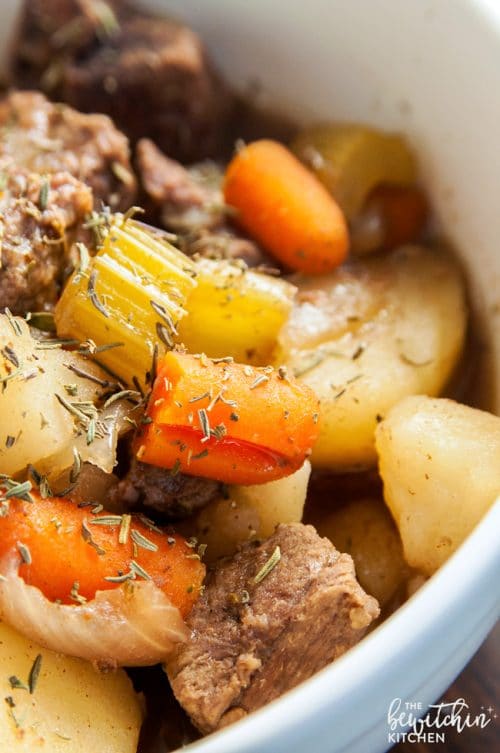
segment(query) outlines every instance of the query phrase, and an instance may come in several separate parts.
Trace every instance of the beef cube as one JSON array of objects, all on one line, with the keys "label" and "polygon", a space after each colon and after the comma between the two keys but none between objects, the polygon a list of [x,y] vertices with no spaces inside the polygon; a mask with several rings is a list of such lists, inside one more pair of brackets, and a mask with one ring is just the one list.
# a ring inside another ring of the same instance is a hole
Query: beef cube
[{"label": "beef cube", "polygon": [[11,73],[14,83],[19,86],[40,87],[53,99],[60,99],[83,111],[107,113],[135,141],[144,136],[152,137],[171,157],[188,162],[214,155],[224,143],[224,132],[232,109],[233,99],[214,69],[198,36],[184,25],[136,11],[131,3],[82,0],[26,0],[18,40],[12,52]]},{"label": "beef cube", "polygon": [[223,172],[216,163],[207,161],[187,168],[163,154],[150,139],[141,139],[136,148],[137,167],[150,211],[167,230],[178,234],[178,241],[185,253],[214,259],[243,260],[249,267],[272,266],[269,257],[250,239],[239,237],[229,223],[227,209],[224,205],[222,189]]},{"label": "beef cube", "polygon": [[85,115],[67,106],[54,104],[38,92],[25,92],[13,91],[0,101],[0,125],[2,129],[0,140],[0,159],[4,165],[13,164],[41,174],[51,174],[64,171],[90,186],[99,205],[103,202],[113,209],[127,209],[133,201],[136,191],[136,182],[130,166],[128,141],[124,135],[116,129],[108,117],[101,115]]},{"label": "beef cube", "polygon": [[234,557],[220,562],[208,578],[204,592],[186,620],[192,632],[189,642],[179,646],[166,667],[175,696],[201,732],[209,733],[259,708],[309,677],[356,644],[379,613],[377,601],[365,593],[356,581],[352,559],[349,555],[339,553],[327,539],[320,538],[313,527],[300,524],[279,525],[273,536],[259,545],[247,544]]},{"label": "beef cube", "polygon": [[213,480],[184,475],[180,473],[174,474],[169,470],[142,463],[133,457],[130,468],[113,492],[113,502],[123,507],[135,509],[142,507],[152,509],[162,514],[165,519],[172,520],[185,518],[221,494],[221,484]]},{"label": "beef cube", "polygon": [[92,195],[91,190],[67,173],[56,173],[49,178],[19,170],[3,172],[4,190],[1,203],[0,233],[2,238],[0,256],[0,311],[7,307],[14,313],[22,315],[29,311],[49,310],[56,301],[59,294],[65,270],[69,262],[67,253],[73,236],[92,208]]}]

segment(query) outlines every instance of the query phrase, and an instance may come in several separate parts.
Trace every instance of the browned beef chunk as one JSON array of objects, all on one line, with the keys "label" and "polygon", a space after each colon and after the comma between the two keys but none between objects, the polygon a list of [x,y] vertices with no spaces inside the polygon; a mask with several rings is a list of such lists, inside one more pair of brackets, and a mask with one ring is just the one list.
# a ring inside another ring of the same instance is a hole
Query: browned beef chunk
[{"label": "browned beef chunk", "polygon": [[64,76],[65,65],[93,45],[113,34],[117,24],[117,13],[125,13],[127,9],[122,0],[108,0],[104,3],[97,0],[25,0],[20,21],[20,33],[13,46],[11,63],[12,75],[17,84],[27,88],[40,88],[52,97],[60,97],[60,89]]},{"label": "browned beef chunk", "polygon": [[106,115],[85,115],[67,106],[51,103],[41,93],[13,91],[0,102],[0,126],[2,130],[0,138],[0,158],[3,163],[11,163],[41,174],[49,174],[66,171],[91,187],[96,200],[101,200],[115,209],[127,209],[133,201],[136,191],[136,182],[130,166],[128,142],[125,136],[117,130]]},{"label": "browned beef chunk", "polygon": [[189,476],[178,473],[174,475],[168,470],[142,463],[134,458],[127,474],[119,483],[113,494],[114,501],[126,507],[134,508],[143,507],[150,508],[162,513],[165,518],[173,520],[186,517],[205,505],[221,493],[221,486],[218,482],[207,479]]},{"label": "browned beef chunk", "polygon": [[[304,680],[342,654],[358,641],[379,612],[376,600],[366,594],[356,581],[352,559],[349,555],[339,553],[327,539],[320,538],[313,527],[300,524],[279,525],[275,534],[256,548],[251,542],[232,558],[221,563],[208,578],[204,592],[188,617],[187,622],[192,631],[190,640],[179,647],[166,667],[174,693],[197,727],[205,734],[229,723],[264,705]],[[281,555],[279,561],[267,572],[273,553]]]},{"label": "browned beef chunk", "polygon": [[199,37],[187,27],[174,22],[134,11],[131,3],[79,0],[26,0],[19,41],[15,47],[12,63],[13,78],[17,85],[32,86],[37,82],[52,98],[60,99],[83,111],[107,113],[134,141],[143,136],[150,136],[170,154],[183,161],[202,159],[217,152],[224,139],[224,132],[233,101],[226,88],[214,71]]},{"label": "browned beef chunk", "polygon": [[224,205],[222,190],[222,170],[213,162],[204,162],[187,168],[163,154],[150,139],[143,139],[138,142],[136,151],[137,165],[144,190],[159,222],[168,230],[178,234],[184,252],[219,259],[241,259],[250,267],[268,264],[269,259],[255,242],[238,236],[228,222],[227,209]]},{"label": "browned beef chunk", "polygon": [[92,208],[92,194],[90,189],[67,173],[57,173],[47,178],[20,170],[12,173],[4,172],[5,185],[0,205],[0,231],[2,239],[0,257],[0,311],[7,307],[17,314],[51,308],[58,297],[65,267],[68,263],[67,250],[70,245],[72,236]]}]

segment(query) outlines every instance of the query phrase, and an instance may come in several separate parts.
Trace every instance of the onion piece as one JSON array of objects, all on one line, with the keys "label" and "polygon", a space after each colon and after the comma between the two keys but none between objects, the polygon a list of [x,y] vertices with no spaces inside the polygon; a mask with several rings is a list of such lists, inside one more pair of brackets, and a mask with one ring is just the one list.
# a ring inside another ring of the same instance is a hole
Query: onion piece
[{"label": "onion piece", "polygon": [[0,569],[3,575],[0,581],[0,618],[37,644],[60,653],[93,661],[101,668],[110,668],[120,666],[147,666],[165,661],[178,642],[187,640],[189,631],[178,610],[161,590],[151,582],[126,581],[115,589],[97,592],[93,600],[79,605],[62,605],[49,601],[38,588],[28,585],[18,574],[18,562],[14,562],[12,556],[0,562]]}]

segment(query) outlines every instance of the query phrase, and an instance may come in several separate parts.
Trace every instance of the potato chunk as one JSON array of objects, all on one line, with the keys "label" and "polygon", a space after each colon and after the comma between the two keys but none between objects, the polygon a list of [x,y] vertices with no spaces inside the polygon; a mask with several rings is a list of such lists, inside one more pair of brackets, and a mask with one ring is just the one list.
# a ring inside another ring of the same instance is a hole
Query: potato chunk
[{"label": "potato chunk", "polygon": [[376,598],[381,606],[387,605],[402,585],[409,573],[405,562],[400,538],[395,524],[382,500],[373,498],[368,498],[351,501],[327,514],[318,515],[318,519],[313,521],[319,534],[328,537],[339,551],[350,554],[354,562],[358,581],[365,591]]},{"label": "potato chunk", "polygon": [[[102,674],[98,673],[90,663],[58,654],[36,646],[4,623],[0,622],[0,690],[2,701],[0,705],[0,731],[1,749],[10,753],[32,753],[36,750],[45,750],[51,753],[87,753],[94,750],[103,753],[135,753],[142,719],[141,706],[129,679],[123,670]],[[29,677],[37,655],[41,656],[38,679],[32,685],[33,693],[29,692]],[[25,687],[14,687],[19,683]]]},{"label": "potato chunk", "polygon": [[377,423],[395,403],[407,395],[424,393],[436,395],[442,391],[461,353],[466,325],[464,290],[459,270],[453,261],[434,250],[408,246],[382,257],[354,262],[322,280],[299,280],[299,297],[289,322],[281,333],[276,362],[287,364],[295,374],[315,390],[322,403],[321,433],[312,455],[313,467],[347,470],[375,466],[374,433]]},{"label": "potato chunk", "polygon": [[500,493],[500,418],[485,412],[462,405],[450,400],[416,396],[407,398],[393,408],[376,432],[376,444],[384,486],[385,499],[399,528],[407,562],[429,576],[452,554],[471,531]]},{"label": "potato chunk", "polygon": [[280,523],[301,522],[311,468],[310,464],[307,460],[300,469],[290,476],[265,484],[249,486],[229,486],[227,498],[217,498],[201,510],[195,521],[195,533],[200,543],[207,545],[205,561],[210,562],[227,555],[233,554],[238,545],[253,539],[262,539],[270,537]]}]

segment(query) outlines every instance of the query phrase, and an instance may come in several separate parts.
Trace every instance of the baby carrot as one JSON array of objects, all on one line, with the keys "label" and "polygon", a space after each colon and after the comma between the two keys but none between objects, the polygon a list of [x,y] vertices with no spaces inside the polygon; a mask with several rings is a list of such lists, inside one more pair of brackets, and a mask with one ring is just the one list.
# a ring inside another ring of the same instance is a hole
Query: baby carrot
[{"label": "baby carrot", "polygon": [[254,368],[224,359],[213,361],[205,357],[170,351],[161,361],[147,411],[147,418],[136,439],[136,454],[141,461],[191,474],[216,479],[227,483],[258,484],[288,475],[299,468],[309,454],[318,434],[318,400],[310,388],[269,368]]},{"label": "baby carrot", "polygon": [[0,559],[12,552],[21,557],[19,573],[26,583],[38,587],[49,600],[71,603],[92,599],[97,591],[115,588],[128,579],[151,579],[169,598],[185,617],[199,595],[206,568],[181,536],[162,531],[140,517],[110,514],[104,511],[93,514],[90,507],[81,507],[63,498],[41,498],[32,492],[33,502],[10,499],[8,514],[0,518]]},{"label": "baby carrot", "polygon": [[225,177],[224,194],[226,203],[237,210],[236,221],[282,263],[290,269],[314,275],[329,272],[340,264],[346,256],[349,242],[347,226],[343,213],[333,198],[315,176],[285,147],[276,141],[260,140],[247,145],[237,153],[228,166]]}]

